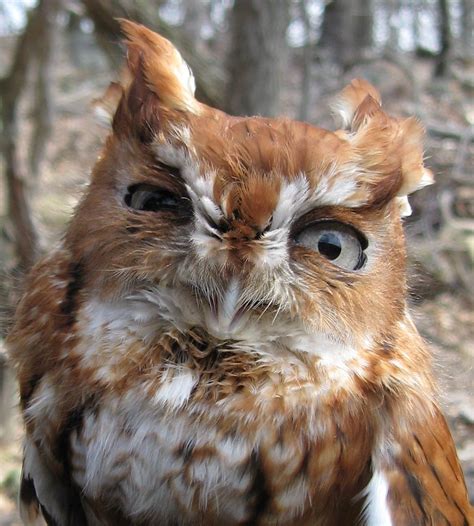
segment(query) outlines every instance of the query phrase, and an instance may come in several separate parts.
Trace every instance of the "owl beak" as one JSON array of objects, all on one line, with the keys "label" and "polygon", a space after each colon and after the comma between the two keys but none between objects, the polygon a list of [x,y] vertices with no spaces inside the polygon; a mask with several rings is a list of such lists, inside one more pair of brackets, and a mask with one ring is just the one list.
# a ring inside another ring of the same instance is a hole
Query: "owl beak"
[{"label": "owl beak", "polygon": [[210,332],[214,335],[220,338],[229,338],[239,331],[245,323],[245,311],[241,306],[241,285],[238,277],[232,277],[229,282],[222,296],[216,302],[213,309],[210,312],[207,320],[207,324]]},{"label": "owl beak", "polygon": [[263,224],[258,224],[246,218],[237,209],[232,212],[231,217],[223,220],[218,227],[219,230],[224,239],[231,241],[251,241],[260,239],[270,228],[272,217],[271,213],[263,222]]}]

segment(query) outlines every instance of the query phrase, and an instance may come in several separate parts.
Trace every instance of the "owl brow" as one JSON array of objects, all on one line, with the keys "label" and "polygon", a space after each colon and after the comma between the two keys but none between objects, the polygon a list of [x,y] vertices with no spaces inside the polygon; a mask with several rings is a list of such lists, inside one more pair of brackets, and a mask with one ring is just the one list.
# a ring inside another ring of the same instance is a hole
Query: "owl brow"
[{"label": "owl brow", "polygon": [[179,168],[168,164],[160,160],[156,160],[153,164],[152,167],[157,170],[161,172],[165,172],[166,174],[178,179],[182,180],[182,177],[181,172]]}]

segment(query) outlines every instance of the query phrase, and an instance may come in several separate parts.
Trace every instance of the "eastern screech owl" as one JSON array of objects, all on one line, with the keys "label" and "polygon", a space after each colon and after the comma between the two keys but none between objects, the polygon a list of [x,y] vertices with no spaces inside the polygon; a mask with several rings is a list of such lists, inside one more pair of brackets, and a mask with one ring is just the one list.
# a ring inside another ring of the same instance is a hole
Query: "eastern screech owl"
[{"label": "eastern screech owl", "polygon": [[293,120],[233,117],[196,101],[193,76],[175,48],[166,40],[139,25],[123,21],[128,46],[127,67],[119,83],[113,83],[101,101],[101,111],[111,116],[112,130],[60,248],[33,268],[7,344],[17,368],[26,435],[20,502],[23,521],[37,525],[41,515],[53,525],[369,525],[468,525],[473,517],[451,435],[436,402],[428,351],[412,322],[406,305],[405,248],[401,217],[409,212],[407,195],[433,180],[423,165],[422,128],[415,119],[398,120],[383,113],[378,92],[365,81],[355,80],[342,93],[337,104],[345,129],[332,132]]}]

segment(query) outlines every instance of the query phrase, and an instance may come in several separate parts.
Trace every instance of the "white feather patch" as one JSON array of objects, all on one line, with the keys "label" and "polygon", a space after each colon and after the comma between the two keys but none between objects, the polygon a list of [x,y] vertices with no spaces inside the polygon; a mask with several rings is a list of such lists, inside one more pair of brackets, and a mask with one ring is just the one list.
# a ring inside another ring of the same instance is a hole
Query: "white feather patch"
[{"label": "white feather patch", "polygon": [[375,471],[369,483],[363,492],[362,495],[366,500],[363,511],[363,518],[365,526],[392,526],[392,522],[386,499],[388,491],[388,483],[383,473],[379,471]]},{"label": "white feather patch", "polygon": [[291,181],[282,184],[278,203],[273,213],[272,225],[272,229],[288,227],[297,213],[301,214],[301,208],[307,199],[309,192],[309,185],[307,180],[302,174],[300,176]]},{"label": "white feather patch", "polygon": [[401,196],[403,197],[398,197],[396,198],[399,205],[400,213],[401,217],[407,217],[411,215],[412,211],[412,209],[407,196]]},{"label": "white feather patch", "polygon": [[342,126],[345,129],[349,128],[356,109],[350,102],[343,98],[339,97],[331,104],[331,108],[334,115],[339,118]]},{"label": "white feather patch", "polygon": [[167,371],[163,374],[163,378],[161,386],[158,390],[154,397],[154,403],[162,403],[171,408],[176,409],[180,408],[188,401],[194,387],[198,381],[198,375],[190,369],[181,368],[177,371],[169,378],[167,378],[169,371]]}]

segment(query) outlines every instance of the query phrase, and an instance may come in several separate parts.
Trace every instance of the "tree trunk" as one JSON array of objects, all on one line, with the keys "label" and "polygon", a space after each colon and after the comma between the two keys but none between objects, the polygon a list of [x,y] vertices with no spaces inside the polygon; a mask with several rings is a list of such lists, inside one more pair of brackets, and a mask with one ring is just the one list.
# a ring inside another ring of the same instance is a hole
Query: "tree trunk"
[{"label": "tree trunk", "polygon": [[451,43],[450,24],[450,18],[448,0],[438,0],[438,12],[439,28],[440,50],[438,55],[434,73],[435,77],[443,77],[448,73],[449,65]]},{"label": "tree trunk", "polygon": [[331,58],[345,69],[352,67],[364,53],[368,49],[372,46],[373,8],[371,0],[333,0],[326,4],[322,25],[320,45],[328,50]]},{"label": "tree trunk", "polygon": [[303,49],[302,77],[301,88],[301,96],[299,110],[299,119],[303,121],[308,119],[309,117],[311,102],[311,76],[312,72],[313,44],[311,36],[311,26],[307,8],[307,4],[306,0],[300,0],[299,5],[299,9],[305,34],[305,41]]},{"label": "tree trunk", "polygon": [[398,0],[388,0],[386,7],[386,17],[388,21],[388,40],[386,46],[389,52],[398,53],[399,49],[399,29],[397,25],[394,21],[400,10],[400,4]]},{"label": "tree trunk", "polygon": [[420,19],[419,21],[420,15],[420,0],[411,0],[410,4],[410,8],[412,12],[411,17],[412,25],[413,47],[416,51],[418,49],[420,41],[419,27]]},{"label": "tree trunk", "polygon": [[82,0],[87,16],[94,22],[94,33],[97,43],[104,53],[110,65],[113,70],[118,70],[123,62],[123,54],[122,50],[118,44],[122,36],[119,23],[117,18],[129,18],[138,21],[135,16],[131,15],[127,16],[126,11],[118,2],[112,6],[110,2],[102,0]]},{"label": "tree trunk", "polygon": [[349,0],[330,0],[326,5],[321,29],[320,46],[328,51],[331,58],[342,65],[345,65],[348,61],[348,55],[350,51],[351,24],[351,20]]},{"label": "tree trunk", "polygon": [[461,0],[461,33],[462,55],[464,59],[472,61],[473,60],[474,38],[474,6],[471,0]]},{"label": "tree trunk", "polygon": [[8,217],[13,227],[14,235],[15,249],[21,268],[26,271],[32,265],[36,258],[38,250],[38,236],[31,217],[31,212],[25,187],[25,179],[20,166],[17,144],[18,138],[18,109],[20,97],[26,84],[27,74],[35,48],[38,44],[38,36],[41,32],[41,9],[48,0],[42,0],[38,6],[30,13],[27,25],[22,35],[18,38],[11,67],[7,76],[2,80],[0,88],[1,118],[2,129],[1,142],[1,150],[4,160],[7,194]]},{"label": "tree trunk", "polygon": [[353,40],[354,57],[360,56],[365,51],[371,48],[373,41],[373,37],[372,33],[373,29],[373,11],[372,0],[358,0],[352,4],[354,4],[353,24]]},{"label": "tree trunk", "polygon": [[289,6],[287,0],[235,0],[231,16],[232,41],[228,59],[229,78],[227,87],[226,108],[230,113],[237,115],[252,115],[259,114],[272,117],[278,113],[282,78],[286,63],[287,53],[286,32],[289,20]]},{"label": "tree trunk", "polygon": [[224,76],[219,68],[209,58],[198,52],[180,29],[168,25],[159,18],[157,10],[153,10],[154,16],[150,17],[145,4],[123,0],[81,0],[87,14],[95,24],[95,32],[97,40],[106,54],[112,67],[117,70],[123,61],[123,53],[118,44],[124,38],[117,18],[127,18],[143,24],[157,31],[163,36],[171,41],[178,49],[192,70],[196,80],[196,97],[203,102],[214,106],[218,108],[222,107],[222,88],[224,84]]},{"label": "tree trunk", "polygon": [[29,156],[29,166],[31,175],[35,177],[39,174],[47,143],[51,133],[53,116],[52,77],[53,55],[56,44],[56,39],[59,26],[57,20],[58,12],[61,6],[61,0],[49,0],[41,3],[39,7],[41,20],[39,40],[42,44],[36,48],[36,62],[37,74],[33,115],[33,128]]},{"label": "tree trunk", "polygon": [[205,13],[206,6],[201,2],[187,2],[185,5],[185,14],[182,26],[182,28],[187,38],[194,48],[200,53],[204,51],[203,39],[201,37],[201,31],[205,22],[206,12]]}]

